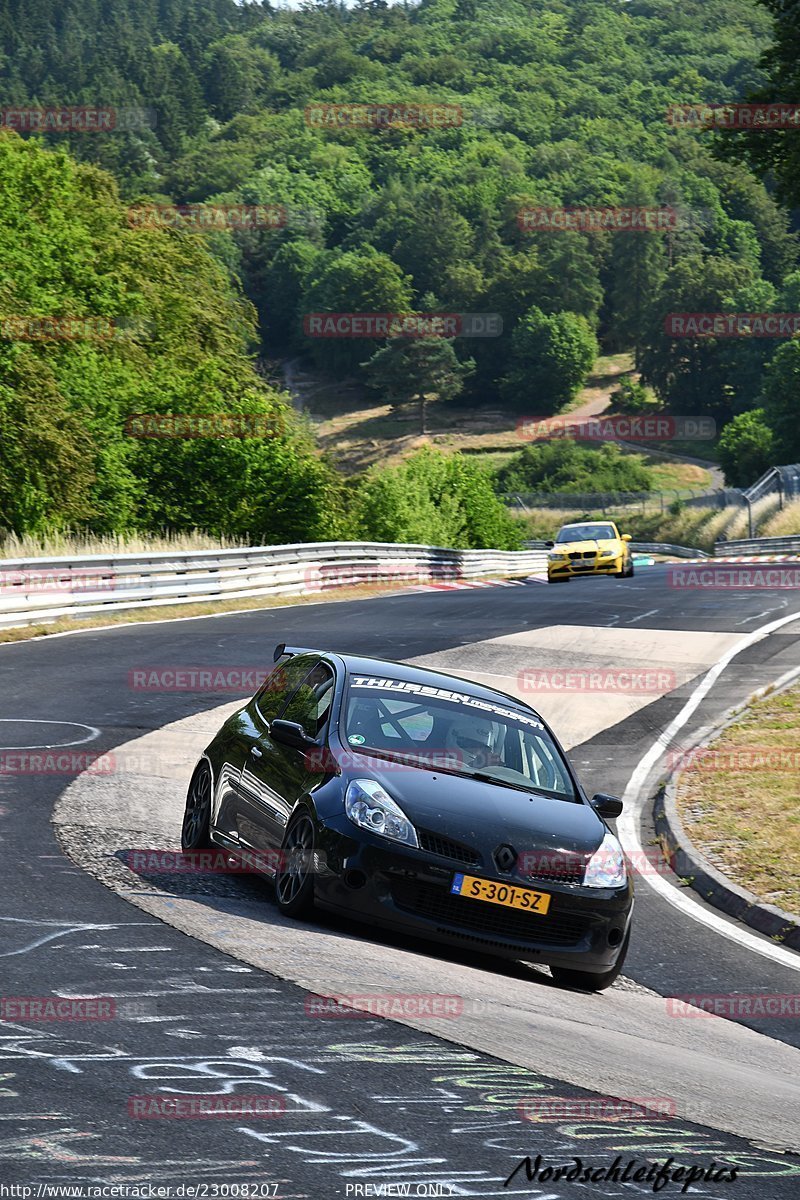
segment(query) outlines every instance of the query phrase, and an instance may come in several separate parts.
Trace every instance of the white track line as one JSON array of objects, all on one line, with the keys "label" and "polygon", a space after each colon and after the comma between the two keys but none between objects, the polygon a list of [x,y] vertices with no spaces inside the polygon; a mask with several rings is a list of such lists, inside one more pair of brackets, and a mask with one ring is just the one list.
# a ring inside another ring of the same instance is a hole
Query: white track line
[{"label": "white track line", "polygon": [[[644,802],[636,800],[652,770],[676,734],[687,722],[711,689],[721,673],[736,656],[753,644],[788,624],[800,620],[800,613],[794,613],[760,627],[732,646],[705,675],[680,711],[658,738],[636,767],[623,794],[625,810],[617,823],[618,836],[628,853],[645,855],[639,836],[638,822]],[[660,876],[647,874],[640,877],[663,899],[689,917],[742,946],[793,970],[800,971],[800,954],[773,944],[726,919],[712,910],[704,908],[691,897],[691,891],[680,890]],[[778,685],[787,682],[800,672],[793,668],[777,681]]]}]

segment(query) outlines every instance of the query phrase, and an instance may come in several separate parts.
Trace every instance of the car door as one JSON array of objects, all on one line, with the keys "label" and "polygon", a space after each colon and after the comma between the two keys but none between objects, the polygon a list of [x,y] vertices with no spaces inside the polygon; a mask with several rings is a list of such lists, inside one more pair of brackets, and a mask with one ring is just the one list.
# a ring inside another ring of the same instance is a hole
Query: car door
[{"label": "car door", "polygon": [[253,771],[260,759],[271,751],[269,723],[280,714],[288,701],[319,657],[310,653],[288,657],[280,661],[251,701],[237,715],[237,735],[240,746],[240,767],[234,787],[235,799],[232,805],[233,832],[235,839],[246,845],[260,847],[264,845],[263,835],[260,831],[263,824],[262,811],[269,802],[267,797],[259,795],[260,782]]},{"label": "car door", "polygon": [[[241,837],[257,849],[270,849],[280,846],[290,814],[300,796],[306,791],[319,771],[308,764],[305,751],[280,743],[271,737],[268,722],[264,722],[260,738],[254,744],[244,766],[240,782],[240,795],[243,818]],[[327,727],[334,691],[334,672],[328,664],[318,660],[304,675],[274,716],[300,724],[309,737],[321,739]]]}]

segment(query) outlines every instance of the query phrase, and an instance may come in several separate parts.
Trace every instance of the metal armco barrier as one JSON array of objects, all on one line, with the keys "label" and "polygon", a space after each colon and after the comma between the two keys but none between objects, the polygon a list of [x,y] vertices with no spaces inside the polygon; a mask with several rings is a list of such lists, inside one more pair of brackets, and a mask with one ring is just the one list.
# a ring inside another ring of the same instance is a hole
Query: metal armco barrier
[{"label": "metal armco barrier", "polygon": [[146,554],[91,555],[73,558],[0,559],[0,629],[78,616],[191,602],[316,593],[337,587],[376,583],[407,584],[466,580],[488,576],[516,576],[544,570],[547,551],[458,550],[415,544],[325,542],[213,551],[161,552]]},{"label": "metal armco barrier", "polygon": [[631,550],[638,553],[671,555],[675,557],[688,558],[711,558],[708,553],[700,549],[665,543],[658,543],[630,542]]},{"label": "metal armco barrier", "polygon": [[[654,554],[659,554],[691,559],[698,558],[711,558],[709,554],[702,550],[673,544],[636,542],[631,541],[630,546],[633,553]],[[522,544],[531,549],[545,546],[545,541],[527,541]]]},{"label": "metal armco barrier", "polygon": [[714,546],[714,557],[730,557],[748,555],[800,554],[800,536],[793,536],[757,538],[716,542]]}]

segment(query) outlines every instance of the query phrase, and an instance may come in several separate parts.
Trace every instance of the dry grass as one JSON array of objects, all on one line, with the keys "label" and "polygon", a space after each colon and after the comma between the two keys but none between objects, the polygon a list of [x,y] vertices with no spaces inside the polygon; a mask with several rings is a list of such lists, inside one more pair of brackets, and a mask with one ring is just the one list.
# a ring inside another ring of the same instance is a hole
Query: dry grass
[{"label": "dry grass", "polygon": [[762,900],[796,915],[800,911],[800,698],[798,686],[755,703],[712,744],[710,758],[698,757],[679,779],[677,802],[688,835],[718,869]]},{"label": "dry grass", "polygon": [[759,536],[781,536],[800,535],[800,499],[787,504],[782,511],[778,510],[772,514],[759,531]]},{"label": "dry grass", "polygon": [[[396,465],[422,446],[431,444],[446,453],[461,452],[479,457],[482,463],[496,470],[527,444],[516,431],[522,414],[514,409],[461,407],[431,401],[427,407],[427,435],[420,434],[419,409],[415,401],[399,410],[377,402],[362,385],[321,383],[311,371],[299,376],[298,398],[311,418],[318,444],[345,474],[355,474],[375,465]],[[564,411],[586,417],[605,411],[619,380],[633,370],[630,354],[599,356],[585,387]],[[703,467],[651,456],[641,451],[647,466],[653,469],[655,490],[697,490],[709,487],[711,476]]]},{"label": "dry grass", "polygon": [[[603,520],[604,516],[616,521],[622,532],[629,532],[635,541],[648,542],[662,542],[694,548],[713,554],[715,541],[723,535],[728,539],[748,537],[748,521],[746,508],[731,506],[722,509],[698,506],[684,507],[677,513],[654,511],[644,512],[633,506],[626,510],[587,513],[585,509],[533,509],[524,514],[527,536],[531,538],[551,538],[562,524],[582,518]],[[776,499],[768,496],[753,506],[755,531],[758,536],[764,536],[765,522],[771,521]]]},{"label": "dry grass", "polygon": [[79,533],[54,533],[40,536],[7,534],[0,538],[0,558],[58,557],[81,556],[90,554],[147,553],[162,551],[196,551],[236,548],[248,544],[239,540],[212,537],[197,529],[183,533],[98,535]]}]

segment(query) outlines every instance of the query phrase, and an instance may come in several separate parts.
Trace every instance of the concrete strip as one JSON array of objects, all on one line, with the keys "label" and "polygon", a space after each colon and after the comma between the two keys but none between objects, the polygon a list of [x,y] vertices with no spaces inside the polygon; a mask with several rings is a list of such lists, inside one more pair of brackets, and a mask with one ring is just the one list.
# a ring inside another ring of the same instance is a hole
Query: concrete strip
[{"label": "concrete strip", "polygon": [[[594,627],[562,625],[530,630],[412,659],[416,665],[451,672],[518,697],[538,710],[553,727],[566,748],[581,744],[702,673],[738,640],[739,634],[641,628],[634,626]],[[609,670],[619,671],[618,690],[597,689],[591,678]],[[551,690],[544,690],[541,685],[544,672],[554,672]],[[563,689],[563,673],[573,673],[572,690]],[[633,672],[629,681],[624,674]]]}]

